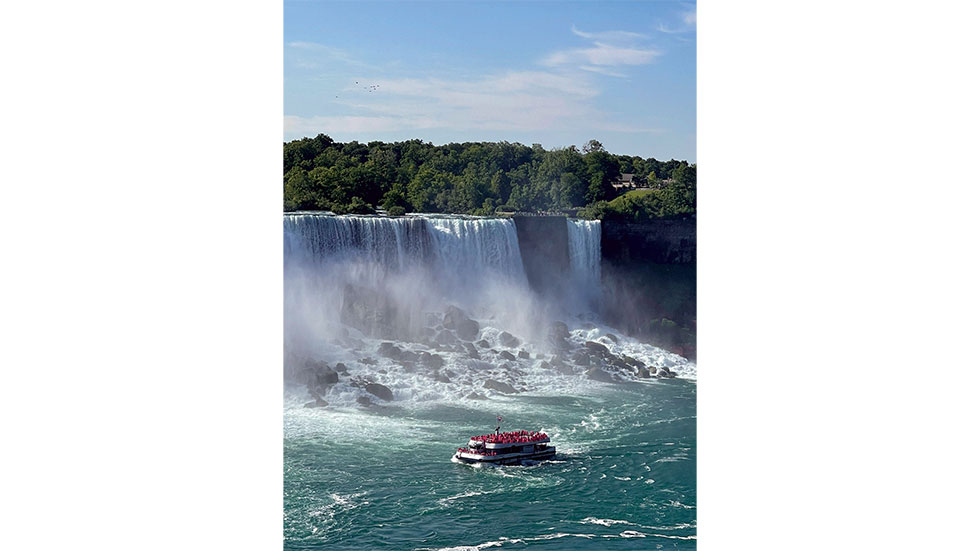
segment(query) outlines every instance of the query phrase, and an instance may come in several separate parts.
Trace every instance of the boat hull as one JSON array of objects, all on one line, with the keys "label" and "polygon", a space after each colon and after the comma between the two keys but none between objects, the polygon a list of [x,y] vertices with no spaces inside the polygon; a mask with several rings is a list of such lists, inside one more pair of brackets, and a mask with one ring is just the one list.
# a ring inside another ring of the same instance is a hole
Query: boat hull
[{"label": "boat hull", "polygon": [[539,451],[527,453],[517,453],[505,454],[494,456],[487,456],[476,454],[458,452],[453,456],[453,460],[457,462],[472,465],[482,464],[499,465],[514,465],[521,464],[527,461],[542,461],[552,459],[556,456],[556,450],[553,446]]}]

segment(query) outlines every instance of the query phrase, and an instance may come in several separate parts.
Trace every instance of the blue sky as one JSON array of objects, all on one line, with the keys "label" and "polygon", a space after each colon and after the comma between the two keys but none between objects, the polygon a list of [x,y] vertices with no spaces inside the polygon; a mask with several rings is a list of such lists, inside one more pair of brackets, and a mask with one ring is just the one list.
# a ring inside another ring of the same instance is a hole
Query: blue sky
[{"label": "blue sky", "polygon": [[339,141],[388,141],[418,138],[438,144],[467,141],[504,141],[542,144],[546,149],[582,144],[595,137],[612,153],[696,161],[696,26],[695,3],[666,1],[598,2],[386,2],[286,1],[284,5],[284,136],[287,140],[324,133]]}]

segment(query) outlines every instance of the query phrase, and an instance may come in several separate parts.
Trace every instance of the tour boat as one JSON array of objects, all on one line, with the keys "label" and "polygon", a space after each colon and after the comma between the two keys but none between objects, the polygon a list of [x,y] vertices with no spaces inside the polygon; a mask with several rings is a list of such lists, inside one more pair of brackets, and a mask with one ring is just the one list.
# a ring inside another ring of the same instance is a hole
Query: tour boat
[{"label": "tour boat", "polygon": [[549,445],[550,439],[546,433],[521,430],[516,431],[475,436],[470,438],[467,448],[458,448],[452,459],[453,461],[468,464],[480,464],[507,465],[520,464],[526,461],[539,461],[554,458],[556,454],[556,447]]}]

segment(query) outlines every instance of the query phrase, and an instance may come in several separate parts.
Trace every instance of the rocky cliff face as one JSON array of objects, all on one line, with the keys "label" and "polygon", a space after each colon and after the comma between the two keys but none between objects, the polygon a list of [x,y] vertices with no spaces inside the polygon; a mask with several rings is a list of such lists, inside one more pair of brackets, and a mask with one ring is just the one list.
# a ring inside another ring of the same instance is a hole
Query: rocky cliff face
[{"label": "rocky cliff face", "polygon": [[602,221],[602,315],[613,325],[632,335],[647,339],[658,345],[690,359],[696,359],[696,219],[679,219],[640,223]]},{"label": "rocky cliff face", "polygon": [[[688,358],[695,358],[696,304],[696,219],[676,219],[642,223],[607,221],[601,222],[601,298],[596,305],[604,320],[630,334],[649,341]],[[514,216],[514,220],[524,269],[531,288],[543,295],[563,299],[573,295],[568,292],[572,264],[569,252],[569,228],[565,216]]]},{"label": "rocky cliff face", "polygon": [[604,262],[621,265],[637,262],[661,264],[691,264],[696,262],[696,219],[679,219],[677,220],[664,220],[648,223],[634,223],[611,221],[602,221],[602,255]]},{"label": "rocky cliff face", "polygon": [[523,263],[528,282],[533,289],[543,292],[553,287],[555,281],[561,281],[569,269],[570,264],[568,252],[568,232],[566,218],[562,216],[513,216]]}]

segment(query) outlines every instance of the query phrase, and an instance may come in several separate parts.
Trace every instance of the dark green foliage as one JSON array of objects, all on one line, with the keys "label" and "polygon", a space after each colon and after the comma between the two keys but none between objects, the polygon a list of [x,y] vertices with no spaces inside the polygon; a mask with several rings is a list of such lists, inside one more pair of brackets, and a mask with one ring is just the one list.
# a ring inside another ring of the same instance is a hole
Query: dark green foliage
[{"label": "dark green foliage", "polygon": [[388,215],[393,216],[402,216],[406,214],[406,210],[404,207],[396,205],[391,207],[387,210]]},{"label": "dark green foliage", "polygon": [[[656,217],[693,214],[695,207],[696,169],[685,161],[661,161],[608,153],[597,140],[590,140],[580,152],[575,146],[547,151],[536,143],[530,147],[517,143],[454,143],[438,146],[418,140],[388,143],[378,141],[339,143],[324,134],[284,143],[284,210],[331,210],[337,213],[369,213],[375,204],[391,213],[396,207],[406,212],[432,212],[486,215],[502,212],[529,211],[565,211],[576,209],[588,218],[621,217],[643,220]],[[633,198],[617,203],[623,190],[614,187],[621,174],[633,174],[635,184],[658,186],[656,198]]]},{"label": "dark green foliage", "polygon": [[347,208],[347,212],[351,214],[374,214],[374,209],[362,199],[360,197],[354,196]]},{"label": "dark green foliage", "polygon": [[684,164],[672,170],[669,178],[656,188],[630,191],[610,201],[597,201],[581,211],[579,215],[584,218],[638,222],[647,222],[654,219],[690,216],[696,214],[696,166]]}]

